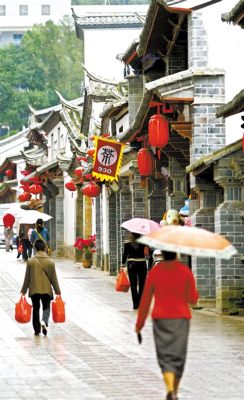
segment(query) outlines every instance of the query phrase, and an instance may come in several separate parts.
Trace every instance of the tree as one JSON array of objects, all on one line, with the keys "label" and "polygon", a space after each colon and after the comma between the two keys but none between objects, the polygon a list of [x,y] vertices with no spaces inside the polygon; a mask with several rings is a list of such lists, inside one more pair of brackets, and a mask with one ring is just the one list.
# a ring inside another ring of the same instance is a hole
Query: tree
[{"label": "tree", "polygon": [[68,100],[80,96],[80,83],[83,77],[83,73],[81,65],[83,54],[83,49],[82,42],[76,38],[72,22],[66,17],[59,25],[55,25],[52,21],[48,21],[45,25],[36,25],[24,35],[22,42],[19,46],[12,45],[0,48],[0,57],[1,61],[0,66],[0,125],[6,125],[10,126],[10,130],[22,129],[23,125],[27,124],[29,109],[29,104],[38,109],[52,106],[59,102],[55,90],[60,91]]}]

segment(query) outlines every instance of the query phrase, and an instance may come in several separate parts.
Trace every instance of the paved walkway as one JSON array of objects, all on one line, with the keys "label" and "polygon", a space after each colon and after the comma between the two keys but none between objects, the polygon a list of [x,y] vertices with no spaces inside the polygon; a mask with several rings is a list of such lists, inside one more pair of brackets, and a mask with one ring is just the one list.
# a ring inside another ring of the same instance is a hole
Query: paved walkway
[{"label": "paved walkway", "polygon": [[[63,297],[66,302],[67,322],[63,324],[50,323],[47,337],[34,337],[31,324],[17,324],[14,319],[14,307],[19,298],[19,294],[25,271],[25,263],[16,259],[16,252],[10,253],[0,250],[1,265],[0,270],[1,287],[0,298],[0,399],[77,400],[101,399],[118,400],[164,400],[165,393],[160,371],[156,361],[151,329],[151,323],[149,319],[143,331],[143,343],[139,347],[134,333],[135,311],[131,310],[131,299],[129,293],[117,293],[114,289],[114,278],[99,270],[83,268],[69,260],[58,260],[56,264]],[[206,314],[201,311],[194,311],[193,316],[187,364],[180,394],[180,400],[244,400],[244,317],[222,317]]]}]

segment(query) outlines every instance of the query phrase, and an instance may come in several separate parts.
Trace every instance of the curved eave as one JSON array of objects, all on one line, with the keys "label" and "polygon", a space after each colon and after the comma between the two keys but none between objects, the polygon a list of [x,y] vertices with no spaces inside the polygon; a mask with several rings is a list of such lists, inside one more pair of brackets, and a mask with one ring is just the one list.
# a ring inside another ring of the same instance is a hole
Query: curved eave
[{"label": "curved eave", "polygon": [[148,110],[149,108],[149,103],[153,94],[149,91],[144,94],[144,95],[134,121],[128,129],[124,132],[117,134],[117,139],[118,139],[122,142],[130,142],[134,140],[140,131],[144,121],[146,119]]},{"label": "curved eave", "polygon": [[[162,18],[165,22],[164,24],[162,21],[160,33],[163,37],[164,30],[164,26],[167,22],[171,14],[173,15],[177,14],[180,16],[184,16],[191,13],[192,9],[185,9],[170,7],[167,4],[164,0],[152,0],[150,4],[143,29],[140,36],[140,42],[137,48],[137,53],[139,57],[146,55],[149,42],[155,25],[155,21],[159,12],[163,13]],[[173,26],[172,29],[173,31]]]},{"label": "curved eave", "polygon": [[230,12],[225,13],[221,15],[221,20],[224,22],[233,23],[234,25],[238,25],[242,28],[244,28],[244,0],[240,0],[235,6],[236,7],[232,8]]},{"label": "curved eave", "polygon": [[212,153],[202,157],[194,162],[190,165],[186,167],[186,172],[189,173],[193,173],[193,175],[198,175],[205,167],[205,169],[220,159],[228,156],[233,153],[242,149],[242,139],[240,139],[235,142],[228,145],[223,148]]},{"label": "curved eave", "polygon": [[217,108],[216,116],[217,118],[222,117],[224,117],[225,118],[244,111],[244,90],[241,90],[232,100],[223,106]]}]

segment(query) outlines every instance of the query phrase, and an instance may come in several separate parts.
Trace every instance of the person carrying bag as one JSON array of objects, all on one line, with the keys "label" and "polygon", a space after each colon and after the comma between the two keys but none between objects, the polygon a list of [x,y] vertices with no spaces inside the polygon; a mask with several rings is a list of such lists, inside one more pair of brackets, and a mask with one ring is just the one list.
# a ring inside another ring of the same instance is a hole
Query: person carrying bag
[{"label": "person carrying bag", "polygon": [[[50,315],[50,304],[53,297],[53,289],[55,294],[60,296],[61,293],[58,281],[54,261],[45,253],[45,244],[43,240],[37,239],[34,244],[36,252],[35,256],[27,261],[26,271],[23,285],[21,291],[21,295],[25,295],[29,288],[29,297],[31,297],[33,307],[32,322],[34,330],[34,333],[37,337],[41,331],[46,337],[47,333],[47,329]],[[39,314],[41,303],[43,310],[41,323]]]},{"label": "person carrying bag", "polygon": [[50,257],[51,253],[51,250],[49,244],[50,238],[48,230],[44,227],[44,223],[42,219],[37,219],[36,223],[36,227],[32,232],[30,238],[31,243],[34,245],[36,240],[38,239],[42,240],[45,244],[45,251]]}]

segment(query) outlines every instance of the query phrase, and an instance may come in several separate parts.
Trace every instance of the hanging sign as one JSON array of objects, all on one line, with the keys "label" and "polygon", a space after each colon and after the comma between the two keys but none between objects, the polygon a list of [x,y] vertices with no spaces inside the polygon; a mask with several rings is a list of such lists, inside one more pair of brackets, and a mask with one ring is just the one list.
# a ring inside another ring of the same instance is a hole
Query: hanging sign
[{"label": "hanging sign", "polygon": [[116,141],[98,137],[94,137],[95,145],[96,147],[94,159],[92,174],[95,178],[108,181],[118,180],[118,173],[121,166],[122,160],[122,152],[124,144]]}]

